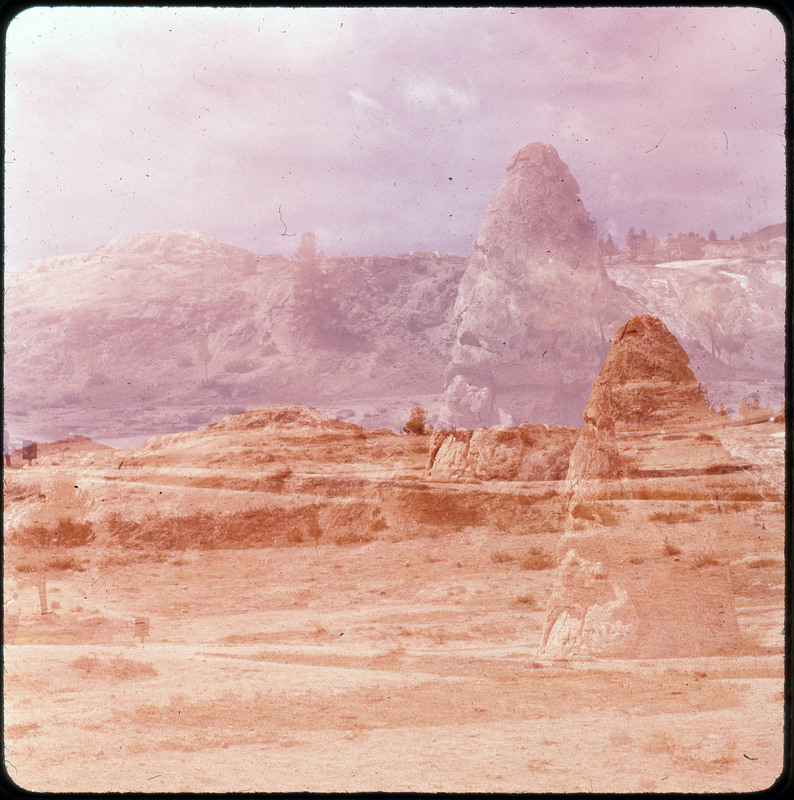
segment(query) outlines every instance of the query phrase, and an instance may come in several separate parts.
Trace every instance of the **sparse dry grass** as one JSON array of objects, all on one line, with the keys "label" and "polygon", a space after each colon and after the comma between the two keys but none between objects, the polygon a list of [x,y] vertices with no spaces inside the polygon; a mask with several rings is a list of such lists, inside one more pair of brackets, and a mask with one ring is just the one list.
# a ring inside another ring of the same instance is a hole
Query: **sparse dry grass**
[{"label": "sparse dry grass", "polygon": [[369,526],[371,531],[375,532],[379,532],[388,528],[388,524],[383,514],[383,511],[380,505],[376,505],[373,509],[371,514]]},{"label": "sparse dry grass", "polygon": [[334,543],[340,546],[364,544],[373,541],[374,537],[368,532],[349,532],[337,535],[334,539]]},{"label": "sparse dry grass", "polygon": [[760,556],[746,562],[746,566],[751,569],[755,569],[778,566],[779,562],[776,558]]},{"label": "sparse dry grass", "polygon": [[667,510],[665,511],[657,511],[650,514],[648,519],[651,521],[660,521],[669,524],[677,524],[683,522],[697,522],[700,518],[696,513],[686,510]]},{"label": "sparse dry grass", "polygon": [[745,488],[731,490],[723,499],[737,501],[762,501],[776,498],[767,497],[757,490]]},{"label": "sparse dry grass", "polygon": [[535,597],[531,595],[520,595],[516,597],[516,602],[524,606],[528,609],[535,608],[539,605]]},{"label": "sparse dry grass", "polygon": [[721,563],[711,548],[694,554],[692,557],[693,564],[698,568],[709,566],[715,566]]},{"label": "sparse dry grass", "polygon": [[8,743],[12,742],[41,728],[40,723],[34,722],[28,722],[26,723],[21,723],[9,724],[5,726],[5,738]]},{"label": "sparse dry grass", "polygon": [[680,547],[670,541],[666,535],[663,540],[662,547],[662,551],[664,555],[669,556],[675,556],[680,555],[681,551]]},{"label": "sparse dry grass", "polygon": [[42,491],[40,482],[32,482],[29,480],[21,481],[12,477],[6,472],[3,473],[3,498],[4,508],[32,499],[43,500],[47,497]]},{"label": "sparse dry grass", "polygon": [[667,754],[674,763],[689,770],[704,772],[719,771],[736,762],[738,757],[736,740],[734,736],[718,734],[712,734],[700,741],[674,740],[665,732],[657,732],[651,736],[645,747],[648,752]]},{"label": "sparse dry grass", "polygon": [[732,486],[719,480],[706,480],[702,478],[697,481],[691,481],[686,485],[663,484],[661,480],[627,482],[625,498],[636,500],[661,500],[685,502],[692,501],[724,501],[729,500],[751,502],[777,502],[782,500],[782,493],[771,490],[765,493],[755,489]]},{"label": "sparse dry grass", "polygon": [[520,567],[525,570],[530,570],[537,571],[546,570],[554,568],[556,564],[555,559],[550,553],[538,547],[532,547],[527,554],[520,562]]},{"label": "sparse dry grass", "polygon": [[136,680],[157,677],[157,671],[151,663],[132,660],[128,659],[122,655],[115,656],[109,659],[102,659],[95,655],[86,655],[73,660],[71,666],[86,675],[127,680]]},{"label": "sparse dry grass", "polygon": [[318,507],[311,504],[291,507],[256,507],[235,512],[221,513],[198,511],[192,514],[164,516],[154,515],[137,520],[125,519],[116,514],[107,519],[108,539],[112,544],[143,549],[151,559],[156,549],[164,553],[163,558],[169,558],[165,551],[192,549],[225,549],[273,546],[277,544],[297,544],[298,538],[296,530],[301,532],[300,542],[308,532],[311,519]]},{"label": "sparse dry grass", "polygon": [[85,564],[79,561],[72,555],[63,555],[48,560],[45,565],[45,569],[52,571],[78,571],[83,572],[87,570]]},{"label": "sparse dry grass", "polygon": [[95,536],[92,523],[88,521],[81,521],[68,517],[62,517],[53,525],[35,523],[24,526],[15,532],[13,539],[23,545],[35,547],[77,547],[84,546],[93,541]]}]

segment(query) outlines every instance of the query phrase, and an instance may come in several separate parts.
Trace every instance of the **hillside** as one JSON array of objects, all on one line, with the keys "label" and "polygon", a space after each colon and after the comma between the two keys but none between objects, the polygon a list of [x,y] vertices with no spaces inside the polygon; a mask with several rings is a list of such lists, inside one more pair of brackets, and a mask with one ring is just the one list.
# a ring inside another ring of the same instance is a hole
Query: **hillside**
[{"label": "hillside", "polygon": [[326,259],[323,268],[340,322],[335,340],[311,338],[296,308],[294,263],[279,256],[259,256],[192,231],[164,231],[120,238],[89,253],[41,260],[8,278],[5,303],[5,387],[6,421],[15,437],[56,438],[79,431],[101,438],[144,435],[202,423],[243,408],[278,403],[337,404],[338,417],[355,414],[343,405],[373,396],[373,418],[388,394],[438,394],[443,388],[442,374],[452,335],[450,315],[466,257],[433,253]]}]

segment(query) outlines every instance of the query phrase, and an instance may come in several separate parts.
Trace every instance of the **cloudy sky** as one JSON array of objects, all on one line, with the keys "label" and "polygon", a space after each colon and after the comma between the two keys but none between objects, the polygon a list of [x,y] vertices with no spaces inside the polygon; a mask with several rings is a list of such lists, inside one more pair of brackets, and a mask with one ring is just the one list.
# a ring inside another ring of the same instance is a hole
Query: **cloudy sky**
[{"label": "cloudy sky", "polygon": [[33,8],[12,20],[6,35],[5,265],[14,270],[39,257],[87,251],[121,235],[156,229],[193,228],[260,253],[293,253],[301,232],[315,231],[327,253],[352,255],[429,250],[469,253],[483,211],[511,155],[530,141],[552,143],[580,183],[583,202],[605,231],[622,240],[631,225],[662,237],[679,231],[738,235],[785,219],[784,106],[784,30],[772,13],[758,9],[484,9],[345,9]]}]

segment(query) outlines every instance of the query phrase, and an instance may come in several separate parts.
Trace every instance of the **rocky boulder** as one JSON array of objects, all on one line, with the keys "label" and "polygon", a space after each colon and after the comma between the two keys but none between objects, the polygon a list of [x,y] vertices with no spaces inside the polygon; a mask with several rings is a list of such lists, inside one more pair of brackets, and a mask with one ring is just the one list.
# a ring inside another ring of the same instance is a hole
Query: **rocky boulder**
[{"label": "rocky boulder", "polygon": [[639,624],[638,614],[625,588],[610,578],[609,569],[602,560],[592,560],[578,548],[567,549],[559,562],[553,590],[548,604],[540,651],[543,655],[565,658],[576,655],[602,657],[626,656],[632,652],[638,636]]},{"label": "rocky boulder", "polygon": [[501,427],[472,430],[436,430],[433,435],[427,469],[431,477],[446,481],[468,480],[473,479],[515,481],[562,480],[566,474],[569,458],[578,434],[577,429],[563,426],[535,425],[524,424],[519,427]]},{"label": "rocky boulder", "polygon": [[536,142],[523,148],[510,160],[500,184],[487,207],[474,242],[474,253],[461,281],[455,307],[456,339],[446,373],[446,390],[438,421],[440,426],[481,427],[485,425],[514,425],[521,422],[576,423],[587,399],[591,378],[606,355],[609,338],[626,312],[628,302],[609,279],[601,263],[594,225],[580,198],[578,183],[552,146]]}]

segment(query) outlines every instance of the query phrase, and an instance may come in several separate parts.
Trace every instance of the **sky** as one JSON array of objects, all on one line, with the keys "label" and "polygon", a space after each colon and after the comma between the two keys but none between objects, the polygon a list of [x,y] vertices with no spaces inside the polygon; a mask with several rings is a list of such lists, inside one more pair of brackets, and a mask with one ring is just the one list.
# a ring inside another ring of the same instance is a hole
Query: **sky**
[{"label": "sky", "polygon": [[751,8],[327,8],[164,8],[34,7],[11,19],[6,32],[5,135],[5,266],[13,271],[40,257],[86,252],[119,236],[151,230],[194,229],[259,253],[293,254],[303,232],[313,231],[328,255],[362,255],[431,250],[469,254],[480,220],[511,156],[528,142],[553,144],[580,184],[582,201],[602,231],[622,243],[630,226],[661,238],[677,231],[739,235],[785,219],[785,34],[780,21],[767,10]]}]

